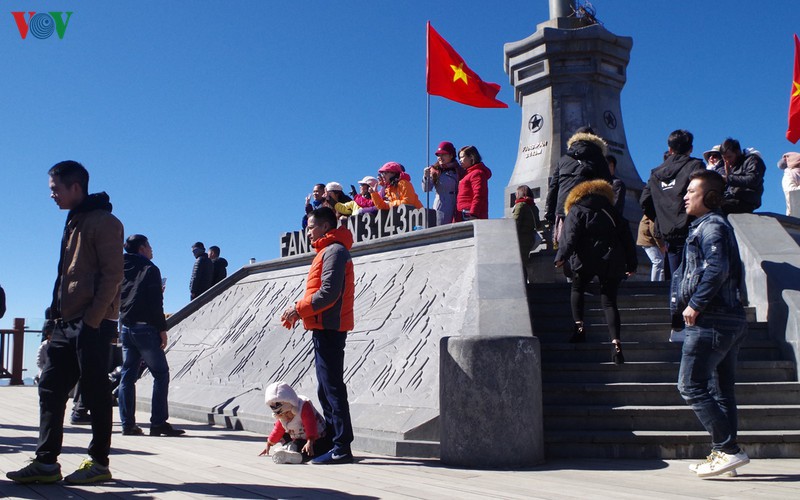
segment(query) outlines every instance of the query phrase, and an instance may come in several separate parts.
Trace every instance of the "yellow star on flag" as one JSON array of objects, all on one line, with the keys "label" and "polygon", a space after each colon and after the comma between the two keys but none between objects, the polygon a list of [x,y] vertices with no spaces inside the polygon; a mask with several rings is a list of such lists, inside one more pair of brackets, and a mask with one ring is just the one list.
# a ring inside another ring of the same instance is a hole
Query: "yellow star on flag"
[{"label": "yellow star on flag", "polygon": [[795,90],[792,95],[791,97],[793,97],[800,96],[800,83],[796,82],[793,82],[794,86],[795,86]]},{"label": "yellow star on flag", "polygon": [[455,82],[460,79],[468,86],[468,79],[467,75],[463,70],[463,62],[457,67],[454,65],[450,65],[451,69],[454,71],[453,82]]}]

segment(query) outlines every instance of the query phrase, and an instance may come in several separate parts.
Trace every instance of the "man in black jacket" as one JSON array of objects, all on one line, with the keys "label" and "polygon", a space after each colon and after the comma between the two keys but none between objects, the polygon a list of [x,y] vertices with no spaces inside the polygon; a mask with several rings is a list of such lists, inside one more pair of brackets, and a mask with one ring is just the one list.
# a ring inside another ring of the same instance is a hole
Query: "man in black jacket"
[{"label": "man in black jacket", "polygon": [[163,286],[159,268],[151,262],[153,251],[147,238],[139,233],[128,237],[125,244],[124,267],[124,279],[122,284],[120,313],[123,360],[119,393],[119,407],[123,435],[142,435],[143,431],[135,423],[135,384],[140,374],[142,360],[153,377],[150,436],[178,436],[184,434],[183,430],[174,429],[168,422],[168,403],[169,369],[164,350],[167,345],[167,329],[163,306]]},{"label": "man in black jacket", "polygon": [[228,263],[226,259],[220,257],[220,248],[215,245],[209,247],[208,255],[213,265],[213,273],[212,286],[223,280],[227,275],[227,269]]},{"label": "man in black jacket", "polygon": [[738,213],[751,213],[761,206],[761,199],[764,189],[765,163],[757,153],[744,154],[738,141],[729,137],[721,144],[720,149],[724,162],[724,171],[723,176],[727,182],[722,205],[722,209],[725,214]]},{"label": "man in black jacket", "polygon": [[582,182],[595,179],[603,179],[611,182],[611,176],[605,156],[607,152],[607,146],[604,140],[595,134],[592,127],[580,127],[571,138],[567,141],[568,151],[560,160],[550,180],[546,201],[545,219],[553,229],[553,242],[558,243],[565,215],[564,204],[569,193],[574,187]]},{"label": "man in black jacket", "polygon": [[190,299],[193,300],[207,290],[213,285],[213,279],[214,267],[205,250],[203,242],[196,242],[192,247],[192,252],[196,259],[194,265],[190,282]]},{"label": "man in black jacket", "polygon": [[682,252],[688,233],[689,217],[686,213],[683,200],[689,183],[689,177],[693,172],[706,169],[703,160],[689,156],[693,149],[693,134],[686,130],[674,130],[668,138],[668,155],[662,164],[651,171],[651,175],[642,192],[640,202],[645,215],[656,223],[656,228],[667,244],[667,255],[672,272],[678,269],[682,256]]}]

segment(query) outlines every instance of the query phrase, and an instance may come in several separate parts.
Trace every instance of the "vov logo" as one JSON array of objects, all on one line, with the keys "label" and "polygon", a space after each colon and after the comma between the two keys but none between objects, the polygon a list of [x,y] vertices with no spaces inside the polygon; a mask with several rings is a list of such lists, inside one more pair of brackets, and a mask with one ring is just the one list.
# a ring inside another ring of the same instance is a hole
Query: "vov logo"
[{"label": "vov logo", "polygon": [[57,32],[59,39],[63,39],[69,21],[73,12],[41,12],[37,13],[33,11],[27,12],[28,16],[28,20],[26,21],[24,11],[11,13],[15,21],[22,39],[26,39],[28,33],[32,34],[35,38],[42,39],[50,38],[54,32]]}]

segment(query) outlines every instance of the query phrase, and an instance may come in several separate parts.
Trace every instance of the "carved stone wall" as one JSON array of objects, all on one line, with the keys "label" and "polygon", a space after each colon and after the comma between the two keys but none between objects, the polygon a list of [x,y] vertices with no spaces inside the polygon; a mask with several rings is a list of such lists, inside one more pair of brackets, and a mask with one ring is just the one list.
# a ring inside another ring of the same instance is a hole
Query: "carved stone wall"
[{"label": "carved stone wall", "polygon": [[[531,334],[513,219],[460,223],[355,245],[352,251],[356,283],[355,328],[348,336],[345,358],[346,379],[356,435],[394,439],[438,439],[439,339],[444,336],[469,335]],[[310,257],[294,257],[248,266],[230,276],[170,319],[168,358],[171,370],[170,411],[172,415],[204,420],[208,417],[264,433],[274,422],[264,402],[263,389],[273,381],[284,380],[318,404],[311,335],[299,324],[291,332],[280,326],[280,312],[303,295]],[[140,405],[148,405],[152,383],[148,377],[138,383]]]}]

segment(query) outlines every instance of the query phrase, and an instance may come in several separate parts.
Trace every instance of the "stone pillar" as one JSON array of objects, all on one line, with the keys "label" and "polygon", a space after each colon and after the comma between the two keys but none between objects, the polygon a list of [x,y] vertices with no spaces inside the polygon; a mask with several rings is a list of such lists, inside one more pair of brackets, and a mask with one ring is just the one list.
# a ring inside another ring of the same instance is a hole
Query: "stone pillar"
[{"label": "stone pillar", "polygon": [[523,108],[517,160],[504,197],[505,216],[510,218],[513,207],[513,198],[518,185],[527,184],[532,188],[539,207],[543,211],[549,180],[559,159],[567,150],[566,142],[578,127],[589,125],[608,143],[610,153],[618,158],[616,175],[626,183],[628,191],[625,214],[627,220],[638,222],[641,216],[638,200],[643,184],[629,154],[620,105],[620,92],[626,81],[626,71],[633,39],[615,35],[589,18],[558,17],[538,25],[536,32],[524,40],[505,44],[505,69],[515,90],[515,100]]},{"label": "stone pillar", "polygon": [[525,336],[481,337],[477,336],[443,337],[440,344],[440,458],[444,464],[478,468],[515,468],[532,466],[544,462],[543,421],[540,346],[538,338]]}]

